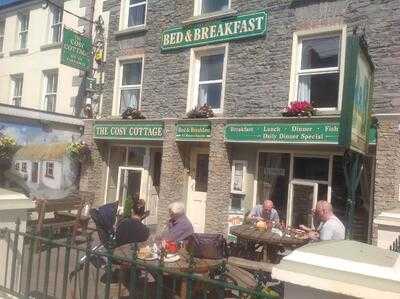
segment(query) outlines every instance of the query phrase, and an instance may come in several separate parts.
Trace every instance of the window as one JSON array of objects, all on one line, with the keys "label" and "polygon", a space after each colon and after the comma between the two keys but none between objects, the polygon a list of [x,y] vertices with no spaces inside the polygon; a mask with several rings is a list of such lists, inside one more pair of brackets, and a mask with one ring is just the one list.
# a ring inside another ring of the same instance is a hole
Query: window
[{"label": "window", "polygon": [[17,107],[21,107],[22,99],[23,79],[23,75],[14,75],[16,76],[12,76],[11,83],[12,81],[12,90],[11,105],[13,105]]},{"label": "window", "polygon": [[189,95],[191,99],[191,103],[188,110],[189,110],[197,106],[202,106],[205,104],[209,105],[215,113],[221,113],[223,105],[226,60],[226,47],[210,51],[198,51],[194,53],[195,57],[192,70],[193,89]]},{"label": "window", "polygon": [[61,41],[62,25],[62,20],[63,16],[62,9],[58,8],[59,7],[52,6],[50,13],[50,25],[49,42],[53,43],[57,43]]},{"label": "window", "polygon": [[142,74],[142,59],[137,59],[139,60],[130,61],[122,64],[120,72],[121,76],[120,86],[119,90],[119,114],[123,113],[128,107],[139,109],[139,104],[141,96]]},{"label": "window", "polygon": [[23,49],[27,48],[28,29],[29,25],[29,14],[22,14],[18,16],[19,24],[19,31],[18,35],[19,49]]},{"label": "window", "polygon": [[26,162],[22,162],[21,165],[21,171],[23,172],[27,172],[27,163]]},{"label": "window", "polygon": [[340,72],[342,40],[340,32],[335,34],[316,36],[311,37],[307,36],[298,38],[297,42],[296,73],[294,96],[292,99],[299,101],[306,101],[311,102],[314,107],[324,110],[335,110],[340,108],[339,97],[340,83]]},{"label": "window", "polygon": [[55,112],[56,108],[57,89],[58,81],[58,72],[45,72],[44,74],[45,80],[44,91],[44,105],[43,109],[50,112]]},{"label": "window", "polygon": [[136,26],[145,25],[146,17],[146,9],[147,1],[145,0],[124,0],[126,1],[125,18],[124,24],[124,28],[134,27]]},{"label": "window", "polygon": [[50,178],[54,178],[54,163],[52,162],[46,162],[46,169],[45,176]]},{"label": "window", "polygon": [[4,41],[5,25],[5,22],[6,21],[2,20],[0,22],[0,53],[4,52],[3,51]]},{"label": "window", "polygon": [[20,164],[19,163],[15,163],[15,170],[19,171],[20,167]]},{"label": "window", "polygon": [[231,193],[236,193],[243,194],[245,191],[245,177],[247,169],[247,163],[246,161],[238,160],[234,160],[232,166],[231,189]]},{"label": "window", "polygon": [[223,11],[229,9],[230,5],[230,0],[196,0],[197,2],[196,4],[197,8],[195,7],[197,13],[195,14],[204,14],[211,13],[219,11]]}]

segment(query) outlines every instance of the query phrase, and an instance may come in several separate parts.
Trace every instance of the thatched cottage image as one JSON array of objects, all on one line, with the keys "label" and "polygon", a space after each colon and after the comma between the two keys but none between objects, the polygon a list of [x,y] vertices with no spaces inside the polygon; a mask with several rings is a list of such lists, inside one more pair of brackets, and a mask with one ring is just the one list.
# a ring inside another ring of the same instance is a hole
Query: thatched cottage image
[{"label": "thatched cottage image", "polygon": [[68,143],[50,143],[46,144],[32,144],[21,147],[15,154],[13,158],[13,172],[19,177],[19,181],[22,181],[32,196],[38,196],[42,198],[50,198],[52,199],[65,197],[76,190],[76,182],[79,175],[79,163],[70,158],[67,152]]}]

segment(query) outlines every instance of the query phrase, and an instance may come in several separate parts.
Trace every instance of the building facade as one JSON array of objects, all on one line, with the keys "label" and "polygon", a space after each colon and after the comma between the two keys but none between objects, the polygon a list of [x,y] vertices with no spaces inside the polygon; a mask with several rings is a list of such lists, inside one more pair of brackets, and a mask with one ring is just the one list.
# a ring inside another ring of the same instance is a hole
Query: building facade
[{"label": "building facade", "polygon": [[[353,231],[358,239],[367,240],[371,235],[372,221],[376,208],[385,209],[383,196],[376,196],[374,205],[375,141],[378,151],[385,139],[382,126],[378,126],[378,139],[369,138],[370,113],[386,113],[396,109],[399,81],[394,72],[400,64],[394,57],[398,54],[399,34],[395,25],[399,9],[397,1],[243,1],[237,0],[125,1],[103,0],[103,10],[108,24],[106,60],[101,119],[86,122],[84,138],[93,148],[93,162],[85,167],[81,180],[81,188],[96,191],[98,204],[138,196],[145,199],[151,212],[148,222],[162,224],[168,217],[167,204],[177,200],[185,202],[187,213],[197,232],[227,232],[230,224],[237,224],[252,207],[267,198],[273,199],[281,219],[289,225],[312,224],[311,210],[318,199],[331,201],[337,214],[344,219],[351,192],[355,209]],[[281,113],[291,102],[311,102],[316,115],[291,118]],[[212,109],[215,117],[204,119],[191,119],[192,110],[205,104]],[[140,110],[147,120],[122,120],[121,115],[129,106]],[[344,173],[355,164],[355,174],[361,172],[360,184],[356,184],[356,174],[347,186]],[[376,179],[375,194],[382,188]]]}]

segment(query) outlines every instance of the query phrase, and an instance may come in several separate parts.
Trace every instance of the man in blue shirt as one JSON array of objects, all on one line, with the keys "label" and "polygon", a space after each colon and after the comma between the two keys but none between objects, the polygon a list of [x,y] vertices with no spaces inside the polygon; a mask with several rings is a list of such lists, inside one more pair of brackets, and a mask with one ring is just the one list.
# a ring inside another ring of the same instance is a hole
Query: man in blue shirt
[{"label": "man in blue shirt", "polygon": [[279,222],[279,217],[278,212],[274,209],[274,205],[272,201],[267,199],[262,203],[264,204],[257,205],[252,209],[249,215],[249,219],[255,221],[270,221]]}]

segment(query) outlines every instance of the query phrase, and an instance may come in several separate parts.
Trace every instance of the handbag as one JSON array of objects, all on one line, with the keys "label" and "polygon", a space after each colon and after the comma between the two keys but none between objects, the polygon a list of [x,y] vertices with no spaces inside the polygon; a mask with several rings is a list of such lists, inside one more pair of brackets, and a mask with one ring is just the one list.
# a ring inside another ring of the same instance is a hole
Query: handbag
[{"label": "handbag", "polygon": [[192,254],[195,258],[214,259],[221,259],[227,257],[227,244],[225,239],[222,234],[212,234],[194,233],[188,238],[187,251]]}]

